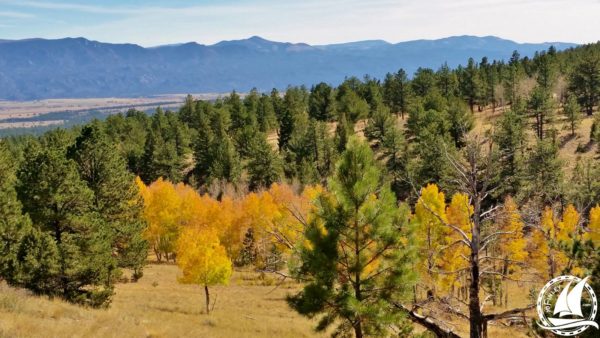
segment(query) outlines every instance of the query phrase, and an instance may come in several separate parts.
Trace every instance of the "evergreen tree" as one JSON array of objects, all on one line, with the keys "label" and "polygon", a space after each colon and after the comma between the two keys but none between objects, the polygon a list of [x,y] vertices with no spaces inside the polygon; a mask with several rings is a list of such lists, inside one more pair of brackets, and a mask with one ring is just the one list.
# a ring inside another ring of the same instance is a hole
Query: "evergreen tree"
[{"label": "evergreen tree", "polygon": [[76,162],[79,175],[93,193],[91,210],[99,215],[104,223],[114,251],[117,255],[119,267],[130,268],[134,271],[134,279],[141,277],[143,267],[146,261],[148,246],[142,235],[146,225],[141,219],[143,204],[133,175],[128,172],[124,160],[113,151],[114,145],[109,142],[98,121],[94,121],[83,128],[80,135],[68,151],[68,157]]},{"label": "evergreen tree", "polygon": [[537,71],[537,75],[536,80],[539,86],[543,91],[547,92],[551,92],[556,81],[557,77],[557,71],[556,67],[555,56],[548,53],[542,52],[534,59],[534,63]]},{"label": "evergreen tree", "polygon": [[301,88],[290,87],[286,92],[282,103],[281,114],[279,120],[279,130],[278,134],[279,138],[279,150],[285,150],[295,129],[295,124],[297,119],[305,119],[305,115],[307,114],[307,96],[303,89]]},{"label": "evergreen tree", "polygon": [[312,87],[309,98],[309,116],[317,120],[324,121],[331,121],[336,115],[336,109],[335,105],[336,103],[334,90],[327,84],[322,82]]},{"label": "evergreen tree", "polygon": [[444,96],[447,100],[456,95],[458,91],[458,79],[455,72],[454,72],[449,68],[447,63],[444,63],[438,70],[436,74],[437,78],[437,86],[442,96]]},{"label": "evergreen tree", "polygon": [[541,85],[534,88],[534,89],[529,100],[528,105],[535,119],[534,128],[535,128],[536,136],[541,140],[547,136],[549,130],[551,133],[550,137],[555,135],[554,130],[552,125],[555,118],[555,105],[553,100],[549,91],[544,89]]},{"label": "evergreen tree", "polygon": [[562,183],[562,163],[558,156],[558,146],[549,140],[538,140],[534,149],[527,160],[526,182],[527,186],[520,192],[529,195],[529,198],[537,198],[543,204],[549,204],[553,202],[562,195],[563,190]]},{"label": "evergreen tree", "polygon": [[368,145],[352,137],[336,168],[336,175],[330,180],[331,193],[318,197],[317,210],[305,233],[307,242],[300,254],[301,266],[295,271],[300,277],[308,280],[303,290],[288,299],[291,306],[300,313],[310,317],[322,314],[316,330],[324,330],[333,324],[338,325],[335,334],[345,337],[351,331],[358,338],[370,335],[385,335],[390,324],[405,329],[409,326],[395,306],[395,302],[405,300],[411,291],[414,278],[411,266],[413,251],[410,245],[410,229],[408,225],[408,208],[404,206],[398,209],[389,185],[385,184],[380,170]]},{"label": "evergreen tree", "polygon": [[495,132],[493,139],[498,148],[498,186],[497,197],[501,198],[508,195],[515,196],[520,191],[523,177],[524,164],[525,132],[523,117],[516,110],[517,106],[513,105],[513,109],[504,112],[497,122]]},{"label": "evergreen tree", "polygon": [[512,104],[516,103],[516,102],[519,97],[520,88],[520,84],[522,76],[522,71],[520,63],[520,56],[518,52],[514,51],[508,64],[507,69],[504,74],[504,97]]},{"label": "evergreen tree", "polygon": [[345,150],[349,137],[354,134],[354,126],[352,122],[348,119],[343,112],[338,119],[338,122],[335,131],[334,141],[336,146],[337,153],[341,153]]},{"label": "evergreen tree", "polygon": [[17,198],[15,187],[16,182],[15,171],[16,170],[13,156],[9,151],[5,140],[0,140],[0,278],[8,280],[11,283],[15,283],[18,278],[16,270],[18,266],[17,256],[19,248],[22,244],[22,240],[24,236],[31,232],[30,223],[28,217],[22,215],[21,210],[21,204]]},{"label": "evergreen tree", "polygon": [[393,113],[397,115],[400,114],[402,119],[404,119],[404,114],[406,113],[410,96],[410,86],[406,72],[401,68],[396,74],[387,74],[383,84],[383,95],[384,103],[388,105]]},{"label": "evergreen tree", "polygon": [[262,188],[268,189],[272,184],[279,181],[282,175],[282,163],[278,153],[272,149],[271,145],[267,142],[266,135],[258,133],[256,141],[251,149],[250,160],[247,165],[248,179],[249,189],[253,191]]},{"label": "evergreen tree", "polygon": [[[106,305],[110,300],[113,284],[118,272],[117,263],[112,254],[110,234],[104,223],[92,207],[94,194],[80,178],[76,163],[66,157],[67,140],[63,132],[59,131],[44,136],[41,149],[32,146],[27,151],[27,156],[23,165],[18,174],[19,182],[17,189],[19,198],[22,202],[24,211],[30,215],[33,225],[43,233],[30,235],[18,255],[22,262],[23,284],[39,293],[61,296],[68,300],[96,306]],[[40,259],[37,261],[29,261],[29,259]]]},{"label": "evergreen tree", "polygon": [[173,113],[164,114],[160,106],[152,117],[151,127],[146,140],[142,162],[141,178],[147,183],[152,182],[161,177],[166,178],[173,182],[178,182],[183,178],[184,159],[188,151],[189,145],[189,141],[187,133],[184,126],[180,124]]},{"label": "evergreen tree", "polygon": [[563,108],[563,111],[568,123],[568,127],[571,131],[571,135],[574,136],[576,128],[580,125],[581,121],[581,113],[580,115],[581,108],[577,102],[576,98],[570,95]]},{"label": "evergreen tree", "polygon": [[458,71],[459,85],[460,91],[463,97],[467,101],[472,113],[474,110],[474,106],[478,101],[479,96],[481,91],[480,88],[481,86],[479,76],[478,77],[479,70],[475,61],[471,58],[469,58],[467,65],[465,68],[459,66]]},{"label": "evergreen tree", "polygon": [[465,136],[474,128],[475,122],[473,115],[461,100],[453,99],[449,101],[448,110],[448,115],[450,126],[449,132],[453,140],[456,147],[461,147],[465,145]]},{"label": "evergreen tree", "polygon": [[569,90],[576,96],[579,103],[585,110],[588,116],[592,116],[594,107],[600,102],[600,53],[591,51],[585,53],[581,61],[576,65],[569,78]]},{"label": "evergreen tree", "polygon": [[116,144],[116,148],[124,159],[126,159],[128,170],[137,175],[142,175],[144,168],[144,161],[145,146],[151,119],[143,112],[131,109],[125,115],[119,114],[108,116],[105,122],[105,129],[110,139]]},{"label": "evergreen tree", "polygon": [[230,113],[230,117],[231,121],[230,128],[231,131],[236,131],[241,129],[247,124],[250,117],[246,108],[239,95],[234,91],[230,95],[225,98],[223,102],[226,107]]},{"label": "evergreen tree", "polygon": [[269,132],[277,128],[277,118],[273,104],[271,99],[267,94],[262,94],[259,100],[257,111],[257,121],[259,128],[261,132]]},{"label": "evergreen tree", "polygon": [[436,90],[436,80],[435,73],[432,69],[428,68],[423,68],[419,67],[415,73],[411,82],[411,89],[414,94],[418,96],[423,97],[427,96],[430,92]]},{"label": "evergreen tree", "polygon": [[212,109],[204,113],[199,116],[197,132],[193,143],[195,168],[194,166],[193,174],[196,180],[196,184],[200,186],[207,183],[210,167],[213,160],[211,149],[214,139],[214,134],[211,127],[211,119]]},{"label": "evergreen tree", "polygon": [[[359,96],[354,90],[344,90],[339,99],[338,106],[338,110],[340,114],[344,114],[350,123],[355,123],[359,120],[369,117],[370,107],[367,101]],[[338,123],[340,122],[338,119]]]},{"label": "evergreen tree", "polygon": [[587,213],[591,208],[600,203],[600,165],[597,161],[589,159],[579,159],[576,164],[573,170],[572,177],[568,185],[569,199],[582,213]]}]

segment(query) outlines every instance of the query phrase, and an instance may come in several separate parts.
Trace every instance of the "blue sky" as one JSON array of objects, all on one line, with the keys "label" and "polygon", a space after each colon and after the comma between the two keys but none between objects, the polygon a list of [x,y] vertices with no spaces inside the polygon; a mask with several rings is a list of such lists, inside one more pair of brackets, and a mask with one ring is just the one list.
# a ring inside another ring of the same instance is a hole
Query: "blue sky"
[{"label": "blue sky", "polygon": [[600,41],[600,0],[371,0],[367,1],[349,0],[270,0],[246,1],[174,0],[170,1],[134,0],[83,1],[79,0],[0,0],[0,39],[83,37],[99,41],[120,43],[127,42],[148,46],[194,41],[209,44],[222,40],[238,39],[256,35],[272,40],[320,44],[372,39],[382,39],[393,42],[424,38],[428,39],[459,35],[494,35],[522,42],[562,41],[582,43]]}]

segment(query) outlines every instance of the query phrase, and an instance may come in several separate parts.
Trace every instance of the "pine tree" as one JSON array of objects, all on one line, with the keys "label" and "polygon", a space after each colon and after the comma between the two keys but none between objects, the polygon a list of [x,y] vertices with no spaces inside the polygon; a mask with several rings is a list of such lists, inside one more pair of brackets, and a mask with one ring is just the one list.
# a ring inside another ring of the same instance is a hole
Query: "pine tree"
[{"label": "pine tree", "polygon": [[336,334],[345,335],[353,331],[356,337],[371,335],[385,335],[390,324],[405,328],[408,324],[402,320],[393,303],[404,300],[410,293],[414,279],[410,264],[413,258],[413,251],[410,246],[410,229],[407,221],[409,212],[406,206],[397,208],[395,199],[388,185],[383,183],[382,175],[368,146],[354,137],[350,141],[336,167],[336,175],[330,180],[331,194],[325,194],[318,198],[317,208],[305,232],[306,242],[300,253],[301,265],[296,272],[308,281],[302,291],[288,299],[290,305],[301,314],[311,316],[322,315],[316,330],[324,330],[333,324],[337,324]]},{"label": "pine tree", "polygon": [[404,119],[404,115],[407,111],[408,103],[410,96],[410,87],[406,72],[402,68],[394,74],[387,74],[383,86],[383,95],[384,103],[388,105],[393,113],[397,115],[400,114],[401,118]]},{"label": "pine tree", "polygon": [[21,204],[17,198],[15,187],[16,182],[15,171],[16,171],[14,159],[7,146],[6,141],[0,140],[0,278],[7,280],[12,284],[16,283],[18,278],[17,268],[19,263],[17,259],[18,250],[22,244],[23,237],[29,234],[32,230],[28,217],[23,215],[21,211]]},{"label": "pine tree", "polygon": [[336,146],[337,153],[341,153],[345,150],[349,137],[354,134],[354,126],[352,122],[348,119],[343,112],[338,119],[338,122],[335,131],[334,141]]},{"label": "pine tree", "polygon": [[229,95],[229,96],[225,98],[223,102],[226,107],[230,113],[231,122],[230,129],[232,131],[237,131],[243,128],[247,123],[250,117],[246,108],[239,95],[234,91]]},{"label": "pine tree", "polygon": [[312,87],[309,98],[309,108],[308,112],[310,117],[320,121],[331,121],[336,115],[336,104],[334,90],[327,84],[322,82]]},{"label": "pine tree", "polygon": [[438,70],[436,74],[437,78],[437,85],[441,94],[444,98],[449,99],[457,95],[458,89],[458,79],[455,72],[454,72],[449,68],[447,63],[445,62]]},{"label": "pine tree", "polygon": [[541,85],[534,88],[528,103],[530,109],[535,119],[534,127],[537,137],[541,140],[549,136],[555,136],[553,129],[553,125],[555,118],[555,104],[549,90],[544,89]]},{"label": "pine tree", "polygon": [[272,100],[268,95],[262,94],[259,100],[257,111],[257,121],[259,128],[261,132],[269,132],[277,128],[277,118]]},{"label": "pine tree", "polygon": [[522,69],[519,62],[520,60],[520,56],[518,52],[514,51],[508,64],[504,79],[504,96],[511,104],[515,104],[519,98],[520,90],[520,84],[522,76]]},{"label": "pine tree", "polygon": [[282,163],[278,153],[272,149],[271,145],[267,142],[266,135],[259,133],[251,150],[250,159],[247,165],[248,179],[249,189],[253,191],[262,188],[269,188],[274,183],[279,181],[282,175]]},{"label": "pine tree", "polygon": [[423,68],[419,67],[415,73],[411,82],[411,90],[416,96],[425,97],[433,91],[437,90],[436,86],[436,82],[435,73],[431,68]]},{"label": "pine tree", "polygon": [[44,245],[52,240],[55,246],[31,247],[20,253],[21,257],[32,255],[43,258],[49,265],[56,266],[57,270],[51,269],[39,278],[28,279],[27,286],[41,293],[57,294],[71,301],[97,306],[106,305],[110,300],[113,284],[118,270],[116,261],[112,254],[112,243],[108,240],[110,236],[102,221],[93,210],[93,193],[80,178],[76,163],[66,157],[67,136],[61,130],[45,135],[40,149],[31,146],[26,152],[27,157],[18,174],[19,182],[17,189],[18,195],[23,204],[23,211],[29,214],[34,226],[53,238],[32,234],[32,245]]},{"label": "pine tree", "polygon": [[508,195],[515,196],[520,191],[524,172],[524,149],[526,145],[525,138],[525,130],[523,118],[514,108],[504,112],[497,122],[496,127],[496,131],[493,138],[498,148],[498,184],[499,186],[496,195],[500,197]]},{"label": "pine tree", "polygon": [[565,117],[566,117],[571,134],[573,136],[575,135],[575,131],[578,127],[581,121],[581,116],[580,112],[581,108],[577,102],[576,97],[570,96],[567,100],[566,104],[565,104],[563,109]]},{"label": "pine tree", "polygon": [[477,65],[473,59],[469,58],[467,65],[465,68],[458,67],[459,85],[460,91],[462,95],[467,101],[472,113],[474,110],[474,105],[478,103],[478,99],[480,94],[480,89],[481,85],[480,80],[478,75],[479,71]]},{"label": "pine tree", "polygon": [[587,213],[595,204],[600,203],[600,164],[596,161],[592,159],[578,159],[572,174],[572,176],[568,186],[569,200],[583,213]]},{"label": "pine tree", "polygon": [[107,232],[111,239],[113,250],[117,253],[119,267],[130,268],[134,271],[134,279],[141,277],[143,267],[145,263],[148,249],[147,242],[141,237],[146,224],[140,220],[143,206],[142,200],[132,174],[128,172],[124,160],[114,152],[114,145],[109,142],[98,121],[95,121],[83,128],[79,137],[75,140],[75,144],[68,149],[68,157],[76,162],[80,177],[85,181],[88,187],[93,193],[92,210],[98,214],[106,224]]},{"label": "pine tree", "polygon": [[558,156],[558,147],[555,143],[545,140],[538,140],[535,147],[527,159],[526,180],[527,186],[522,189],[521,194],[529,194],[529,198],[536,197],[543,203],[552,203],[555,199],[561,195],[563,191],[562,180],[563,175],[562,170],[562,163]]},{"label": "pine tree", "polygon": [[159,106],[156,112],[152,117],[151,128],[148,134],[144,148],[144,154],[142,160],[142,164],[141,177],[146,183],[150,183],[161,177],[163,177],[175,182],[179,182],[182,179],[184,166],[184,159],[189,147],[189,136],[187,130],[178,120],[174,114],[169,112],[165,114]]},{"label": "pine tree", "polygon": [[569,78],[569,90],[576,96],[579,103],[585,110],[588,116],[592,116],[594,107],[600,102],[600,54],[590,51],[585,53],[582,59],[575,67]]}]

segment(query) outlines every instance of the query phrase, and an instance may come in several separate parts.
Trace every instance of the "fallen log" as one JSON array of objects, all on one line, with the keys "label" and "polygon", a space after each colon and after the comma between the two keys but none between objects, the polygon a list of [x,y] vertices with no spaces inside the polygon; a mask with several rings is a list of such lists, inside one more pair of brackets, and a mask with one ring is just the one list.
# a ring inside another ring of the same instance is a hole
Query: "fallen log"
[{"label": "fallen log", "polygon": [[434,318],[424,315],[422,315],[416,312],[415,309],[410,309],[404,305],[395,303],[394,304],[396,307],[406,311],[409,317],[412,321],[421,325],[431,332],[435,334],[438,338],[461,338],[458,334],[454,333],[450,328],[442,324],[437,322]]}]

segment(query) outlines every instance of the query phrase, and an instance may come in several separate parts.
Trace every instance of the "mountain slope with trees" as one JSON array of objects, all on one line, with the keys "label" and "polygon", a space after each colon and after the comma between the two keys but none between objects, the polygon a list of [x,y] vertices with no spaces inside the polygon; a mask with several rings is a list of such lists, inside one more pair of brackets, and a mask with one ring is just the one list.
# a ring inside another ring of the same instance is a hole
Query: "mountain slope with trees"
[{"label": "mountain slope with trees", "polygon": [[[336,87],[324,82],[310,86],[288,87],[284,92],[252,90],[242,97],[235,91],[212,102],[188,97],[179,111],[164,111],[159,107],[153,115],[133,110],[66,130],[60,128],[42,135],[7,138],[0,141],[0,231],[1,244],[0,277],[12,286],[26,288],[40,294],[94,306],[108,306],[121,273],[131,270],[133,282],[139,278],[150,249],[159,261],[176,262],[184,274],[177,281],[204,286],[203,313],[212,313],[211,300],[217,285],[227,284],[234,270],[244,268],[295,280],[304,286],[289,295],[288,304],[301,315],[319,319],[315,329],[345,336],[411,335],[413,326],[407,318],[441,335],[458,337],[454,324],[467,326],[471,338],[487,337],[495,324],[515,325],[514,331],[531,335],[539,329],[530,316],[540,284],[561,274],[588,276],[597,289],[600,269],[600,166],[598,156],[600,137],[600,43],[559,51],[552,46],[528,59],[515,51],[508,61],[470,58],[458,67],[418,68],[411,79],[403,68],[381,79],[349,77]],[[529,288],[530,297],[521,295],[518,306],[508,300],[512,283]]]}]

